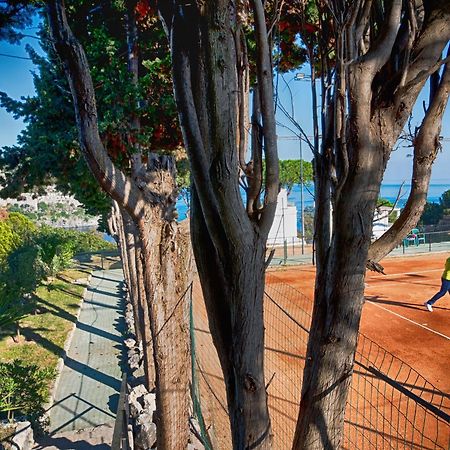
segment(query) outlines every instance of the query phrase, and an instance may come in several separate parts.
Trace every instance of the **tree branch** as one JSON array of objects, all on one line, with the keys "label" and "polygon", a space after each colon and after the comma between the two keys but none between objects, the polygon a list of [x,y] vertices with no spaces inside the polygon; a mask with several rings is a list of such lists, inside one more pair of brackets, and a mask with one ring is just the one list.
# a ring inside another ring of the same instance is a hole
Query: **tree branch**
[{"label": "tree branch", "polygon": [[368,67],[373,77],[378,72],[389,59],[397,35],[402,9],[402,0],[393,0],[389,14],[376,41],[365,55],[361,57],[361,62]]},{"label": "tree branch", "polygon": [[411,182],[411,190],[406,204],[399,217],[389,230],[370,246],[368,258],[369,263],[378,262],[388,254],[410,231],[417,223],[424,209],[431,175],[431,168],[440,147],[439,137],[442,125],[443,114],[448,102],[450,86],[450,69],[446,65],[438,88],[426,113],[418,134],[414,141],[414,151],[413,172]]},{"label": "tree branch", "polygon": [[97,112],[94,89],[87,59],[82,47],[73,34],[67,22],[63,0],[53,0],[48,2],[47,7],[49,22],[56,52],[64,63],[67,78],[68,78],[73,98],[81,148],[89,167],[101,186],[111,197],[122,205],[136,218],[139,214],[141,209],[142,197],[132,184],[130,179],[119,169],[115,165],[109,157],[100,138],[98,129]]},{"label": "tree branch", "polygon": [[255,24],[255,38],[257,45],[257,53],[256,62],[258,83],[260,87],[262,121],[263,125],[264,145],[264,149],[266,164],[266,169],[265,184],[266,188],[264,201],[264,205],[259,223],[261,233],[265,236],[267,236],[273,221],[276,207],[279,185],[277,142],[273,97],[273,80],[272,71],[265,19],[264,10],[261,0],[252,0],[254,10]]}]

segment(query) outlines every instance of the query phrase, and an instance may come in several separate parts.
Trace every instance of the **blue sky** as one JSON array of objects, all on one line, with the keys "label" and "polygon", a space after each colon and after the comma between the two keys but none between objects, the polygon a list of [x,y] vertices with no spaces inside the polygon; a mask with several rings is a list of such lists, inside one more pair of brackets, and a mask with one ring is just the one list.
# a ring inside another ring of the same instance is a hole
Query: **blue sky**
[{"label": "blue sky", "polygon": [[[12,58],[0,55],[0,90],[17,99],[22,96],[33,95],[34,91],[32,79],[33,64],[28,60]],[[295,118],[304,128],[307,134],[311,134],[311,99],[309,81],[293,81],[293,74],[286,74],[285,81],[279,80],[279,96],[285,107],[291,111],[291,104],[289,90],[285,85],[288,84],[294,99],[293,105]],[[412,152],[410,148],[399,147],[392,155],[388,165],[384,180],[387,183],[400,183],[409,180],[412,167],[412,158],[407,156]],[[0,107],[0,147],[15,144],[17,136],[23,127],[23,123],[15,119]],[[432,183],[450,184],[450,139],[443,142],[443,149],[439,154],[433,168]],[[280,139],[278,144],[280,159],[297,159],[299,155],[299,143],[291,132],[283,127],[278,127],[278,133],[280,137],[291,137],[291,139]],[[27,57],[24,45],[29,44],[39,51],[37,40],[30,38],[25,38],[20,45],[12,45],[0,41],[0,53],[14,56]],[[445,138],[450,138],[450,108],[447,107],[444,117],[441,135]],[[422,101],[427,98],[428,93],[424,92],[417,103],[419,105],[414,114],[419,120]],[[305,143],[302,147],[304,159],[311,160],[312,155]],[[289,123],[279,111],[277,119],[284,124]],[[32,34],[35,29],[25,31]]]},{"label": "blue sky", "polygon": [[[294,74],[286,74],[284,77],[285,81],[278,81],[280,98],[286,108],[292,113],[292,106],[289,91],[290,90],[294,99],[294,114],[297,122],[301,123],[307,134],[312,134],[310,82],[306,80],[294,81]],[[447,139],[442,142],[442,150],[438,155],[433,167],[431,183],[450,184],[450,109],[447,105],[443,120],[441,135]],[[412,153],[412,148],[399,147],[392,154],[385,173],[384,183],[399,183],[410,180],[412,169],[412,158],[408,156]],[[299,144],[297,140],[280,139],[278,143],[279,154],[282,159],[293,159],[299,157]],[[424,89],[416,103],[416,107],[413,113],[413,124],[419,122],[422,118],[422,102],[428,100],[428,90]],[[295,136],[288,130],[279,126],[277,136]],[[312,155],[306,144],[302,144],[304,159],[310,160]],[[289,124],[284,115],[278,111],[276,119],[285,124]],[[300,72],[309,73],[307,70]]]}]

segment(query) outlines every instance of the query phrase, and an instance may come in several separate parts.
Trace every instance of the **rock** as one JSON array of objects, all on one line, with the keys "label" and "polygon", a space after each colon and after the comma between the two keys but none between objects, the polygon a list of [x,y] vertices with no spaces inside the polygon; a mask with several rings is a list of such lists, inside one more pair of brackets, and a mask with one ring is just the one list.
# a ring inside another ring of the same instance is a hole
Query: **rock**
[{"label": "rock", "polygon": [[136,419],[142,412],[143,410],[141,403],[136,399],[134,398],[130,398],[130,396],[128,402],[129,404],[130,416]]},{"label": "rock", "polygon": [[156,410],[156,394],[154,393],[146,393],[143,397],[143,407],[145,411],[151,414]]},{"label": "rock", "polygon": [[139,354],[134,353],[129,357],[128,362],[129,366],[133,371],[139,368],[141,359]]},{"label": "rock", "polygon": [[128,396],[128,401],[130,408],[130,412],[131,416],[135,418],[142,413],[143,409],[144,401],[144,397],[147,393],[147,390],[143,384],[140,384],[133,388],[130,392]]},{"label": "rock", "polygon": [[156,425],[152,421],[152,415],[146,413],[142,413],[136,421],[136,432],[134,442],[136,450],[148,450],[152,448],[156,443],[156,438],[157,434]]},{"label": "rock", "polygon": [[135,347],[136,343],[135,339],[129,338],[127,339],[125,339],[124,343],[126,347],[130,349]]},{"label": "rock", "polygon": [[26,421],[22,422],[18,422],[16,428],[16,433],[12,440],[13,443],[12,447],[17,449],[24,450],[31,450],[34,446],[35,442],[34,441],[33,431],[31,427],[31,423]]}]

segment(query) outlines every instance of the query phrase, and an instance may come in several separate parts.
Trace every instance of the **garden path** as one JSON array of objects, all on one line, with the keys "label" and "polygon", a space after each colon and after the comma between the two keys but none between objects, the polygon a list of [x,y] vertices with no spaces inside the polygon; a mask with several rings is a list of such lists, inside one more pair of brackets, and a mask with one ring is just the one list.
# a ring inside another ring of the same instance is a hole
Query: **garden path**
[{"label": "garden path", "polygon": [[124,330],[123,311],[123,300],[121,288],[123,274],[121,269],[94,271],[82,305],[79,317],[56,391],[54,403],[50,410],[50,435],[44,439],[40,440],[34,449],[65,449],[86,448],[105,449],[110,448],[118,402],[122,376],[122,334]]}]

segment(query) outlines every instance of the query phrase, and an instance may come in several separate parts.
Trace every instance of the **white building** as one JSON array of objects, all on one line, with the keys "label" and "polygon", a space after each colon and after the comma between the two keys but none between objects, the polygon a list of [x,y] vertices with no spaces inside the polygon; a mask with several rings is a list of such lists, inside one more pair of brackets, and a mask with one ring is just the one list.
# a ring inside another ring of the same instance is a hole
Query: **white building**
[{"label": "white building", "polygon": [[400,212],[400,208],[393,208],[389,206],[378,206],[375,211],[373,224],[372,235],[373,239],[378,239],[386,231],[392,226],[392,223],[389,223],[389,216],[393,213],[397,219]]},{"label": "white building", "polygon": [[289,244],[293,242],[298,243],[299,241],[297,234],[297,209],[295,205],[288,203],[286,189],[281,189],[278,195],[277,206],[274,219],[268,238],[268,245],[282,245],[286,240]]}]

